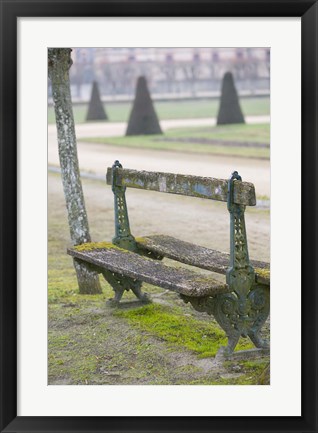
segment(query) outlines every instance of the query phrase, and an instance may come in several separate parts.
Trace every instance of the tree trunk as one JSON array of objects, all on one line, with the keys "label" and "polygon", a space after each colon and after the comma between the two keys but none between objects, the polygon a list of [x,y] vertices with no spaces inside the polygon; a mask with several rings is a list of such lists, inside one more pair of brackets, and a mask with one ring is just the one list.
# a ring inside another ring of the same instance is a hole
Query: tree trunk
[{"label": "tree trunk", "polygon": [[[70,54],[72,49],[64,48],[53,48],[48,50],[48,67],[49,77],[52,83],[52,90],[55,112],[58,137],[58,146],[61,172],[68,217],[71,238],[73,245],[77,245],[91,241],[89,230],[88,222],[78,164],[77,147],[73,114],[70,89],[69,72],[72,62]],[[101,289],[99,281],[98,274],[79,262],[74,262],[80,293],[84,294],[91,293],[101,293]]]}]

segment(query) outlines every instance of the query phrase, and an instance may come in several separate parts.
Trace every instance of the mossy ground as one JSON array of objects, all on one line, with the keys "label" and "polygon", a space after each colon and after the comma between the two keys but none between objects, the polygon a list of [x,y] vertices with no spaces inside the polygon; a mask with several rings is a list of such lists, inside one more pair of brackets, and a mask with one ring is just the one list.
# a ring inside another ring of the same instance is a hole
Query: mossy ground
[{"label": "mossy ground", "polygon": [[[169,346],[185,348],[199,355],[200,358],[215,356],[219,348],[227,343],[224,333],[221,328],[217,325],[213,319],[208,322],[199,321],[193,317],[180,306],[178,307],[165,306],[154,304],[126,311],[116,311],[115,316],[126,318],[135,327],[148,332],[167,342]],[[242,339],[235,350],[240,350],[249,349],[253,347],[250,341]]]},{"label": "mossy ground", "polygon": [[[66,254],[66,248],[70,245],[66,213],[60,177],[56,175],[49,175],[48,264],[48,384],[122,384],[257,384],[258,378],[268,359],[251,362],[241,361],[216,364],[214,356],[218,347],[225,343],[224,334],[210,316],[200,314],[181,301],[176,294],[147,284],[143,289],[153,297],[154,303],[143,307],[131,293],[125,293],[123,305],[118,309],[113,309],[105,302],[114,295],[108,284],[101,280],[103,293],[99,295],[79,295],[76,278],[71,257]],[[93,240],[110,240],[113,235],[113,208],[111,193],[107,199],[108,191],[102,182],[84,181],[83,184]],[[148,228],[144,219],[133,223],[133,228],[137,236],[151,233],[152,224],[158,225],[163,218],[158,214],[159,221],[153,220]],[[261,230],[260,221],[269,217],[266,213],[253,211],[249,218],[257,224],[258,236]],[[201,234],[189,225],[189,231],[193,230],[201,243],[206,237],[206,231]],[[139,210],[138,204],[131,204],[132,220],[134,221],[134,211]],[[215,243],[224,243],[223,233],[220,233],[220,239]],[[174,229],[180,226],[180,221],[176,221]],[[215,209],[217,214],[216,225],[218,218],[218,205]],[[201,205],[196,202],[196,212]],[[252,250],[256,251],[258,246],[254,245]],[[154,204],[162,209],[161,203]],[[248,340],[242,340],[242,347]],[[203,206],[200,212],[205,212]]]}]

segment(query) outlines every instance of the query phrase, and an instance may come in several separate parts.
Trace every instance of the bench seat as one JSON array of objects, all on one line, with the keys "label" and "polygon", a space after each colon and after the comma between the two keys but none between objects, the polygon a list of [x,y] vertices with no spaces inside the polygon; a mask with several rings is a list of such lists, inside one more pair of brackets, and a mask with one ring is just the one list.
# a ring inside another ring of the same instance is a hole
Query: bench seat
[{"label": "bench seat", "polygon": [[199,274],[187,269],[168,266],[159,261],[147,258],[136,253],[119,248],[110,243],[100,243],[104,245],[100,247],[90,244],[83,244],[77,247],[68,249],[67,253],[75,258],[91,264],[98,268],[102,273],[102,269],[141,281],[143,281],[191,297],[196,297],[213,296],[230,291],[227,284],[223,284],[215,280],[212,276]]},{"label": "bench seat", "polygon": [[[268,263],[249,260],[245,217],[245,206],[253,206],[257,203],[254,185],[248,182],[244,182],[236,170],[228,180],[159,172],[138,171],[126,169],[116,160],[111,168],[107,169],[107,184],[111,185],[114,196],[115,232],[112,242],[89,243],[73,247],[67,251],[74,259],[75,265],[89,273],[94,271],[102,274],[114,291],[114,297],[109,304],[118,306],[125,291],[132,291],[141,302],[149,302],[147,295],[141,291],[142,281],[179,293],[184,302],[190,303],[195,310],[212,315],[225,332],[229,342],[221,353],[229,355],[233,352],[241,336],[250,338],[257,348],[268,349],[269,343],[261,337],[260,332],[269,314],[270,300],[270,272]],[[126,193],[126,188],[135,188],[208,199],[226,202],[230,218],[230,254],[199,246],[164,235],[151,236],[135,239],[130,230]],[[164,264],[161,259],[165,257],[177,261],[180,266]],[[220,283],[217,279],[215,273],[226,275]],[[181,263],[195,267],[190,270]],[[198,273],[200,268],[206,270],[202,274]]]},{"label": "bench seat", "polygon": [[[155,235],[141,238],[136,238],[137,245],[140,249],[152,252],[171,259],[190,265],[222,274],[225,274],[230,262],[230,255],[226,253],[200,246],[174,238],[175,237],[164,235]],[[256,281],[261,284],[270,285],[270,273],[269,264],[264,262],[251,260],[250,263],[254,268],[256,276]]]}]

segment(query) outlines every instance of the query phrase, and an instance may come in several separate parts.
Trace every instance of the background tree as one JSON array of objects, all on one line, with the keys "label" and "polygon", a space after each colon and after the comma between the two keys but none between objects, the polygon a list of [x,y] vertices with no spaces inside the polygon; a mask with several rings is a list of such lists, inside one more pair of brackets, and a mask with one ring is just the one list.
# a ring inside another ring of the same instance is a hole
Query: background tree
[{"label": "background tree", "polygon": [[[71,49],[65,48],[53,48],[48,50],[48,67],[49,77],[52,83],[52,92],[55,111],[58,140],[58,147],[62,180],[68,215],[68,219],[71,238],[73,245],[77,245],[91,241],[88,222],[78,164],[77,147],[71,97],[69,75],[69,69],[72,65],[71,54]],[[80,293],[100,293],[101,289],[97,273],[74,259],[74,265],[76,272]]]},{"label": "background tree", "polygon": [[221,97],[220,104],[217,120],[217,125],[226,124],[232,124],[245,123],[244,117],[241,109],[237,92],[235,86],[233,76],[231,72],[226,72],[223,77]]},{"label": "background tree", "polygon": [[133,105],[130,115],[126,132],[126,136],[133,135],[159,134],[163,134],[159,123],[158,118],[153,105],[148,88],[146,79],[144,76],[140,76],[137,82],[135,99]]},{"label": "background tree", "polygon": [[96,81],[93,81],[92,91],[87,114],[86,119],[87,121],[102,120],[106,120],[108,119],[104,109],[104,107],[100,97],[100,94],[98,84]]}]

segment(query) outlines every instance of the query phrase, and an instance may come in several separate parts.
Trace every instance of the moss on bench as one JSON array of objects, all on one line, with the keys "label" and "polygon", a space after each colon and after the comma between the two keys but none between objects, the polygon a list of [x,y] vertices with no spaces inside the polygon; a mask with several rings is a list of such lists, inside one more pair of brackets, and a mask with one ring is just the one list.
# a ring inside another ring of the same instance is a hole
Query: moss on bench
[{"label": "moss on bench", "polygon": [[108,242],[102,242],[98,243],[90,243],[80,246],[68,249],[68,254],[79,260],[90,263],[102,272],[106,271],[133,279],[135,281],[143,281],[188,296],[198,297],[211,296],[229,292],[229,288],[227,284],[216,281],[212,275],[202,275],[187,269],[168,266],[158,261],[118,247]]},{"label": "moss on bench", "polygon": [[[135,239],[139,248],[148,251],[159,254],[163,256],[189,265],[219,273],[224,275],[229,266],[230,260],[230,254],[197,245],[177,239],[171,236],[163,235],[154,235],[147,237],[138,237]],[[255,270],[256,277],[256,281],[261,284],[270,285],[270,273],[269,264],[264,262],[251,260],[251,263]]]},{"label": "moss on bench", "polygon": [[123,251],[126,251],[119,248],[110,242],[88,242],[90,243],[85,243],[80,245],[74,246],[73,249],[80,252],[87,251],[91,251],[99,249],[112,249],[110,248],[119,249]]}]

